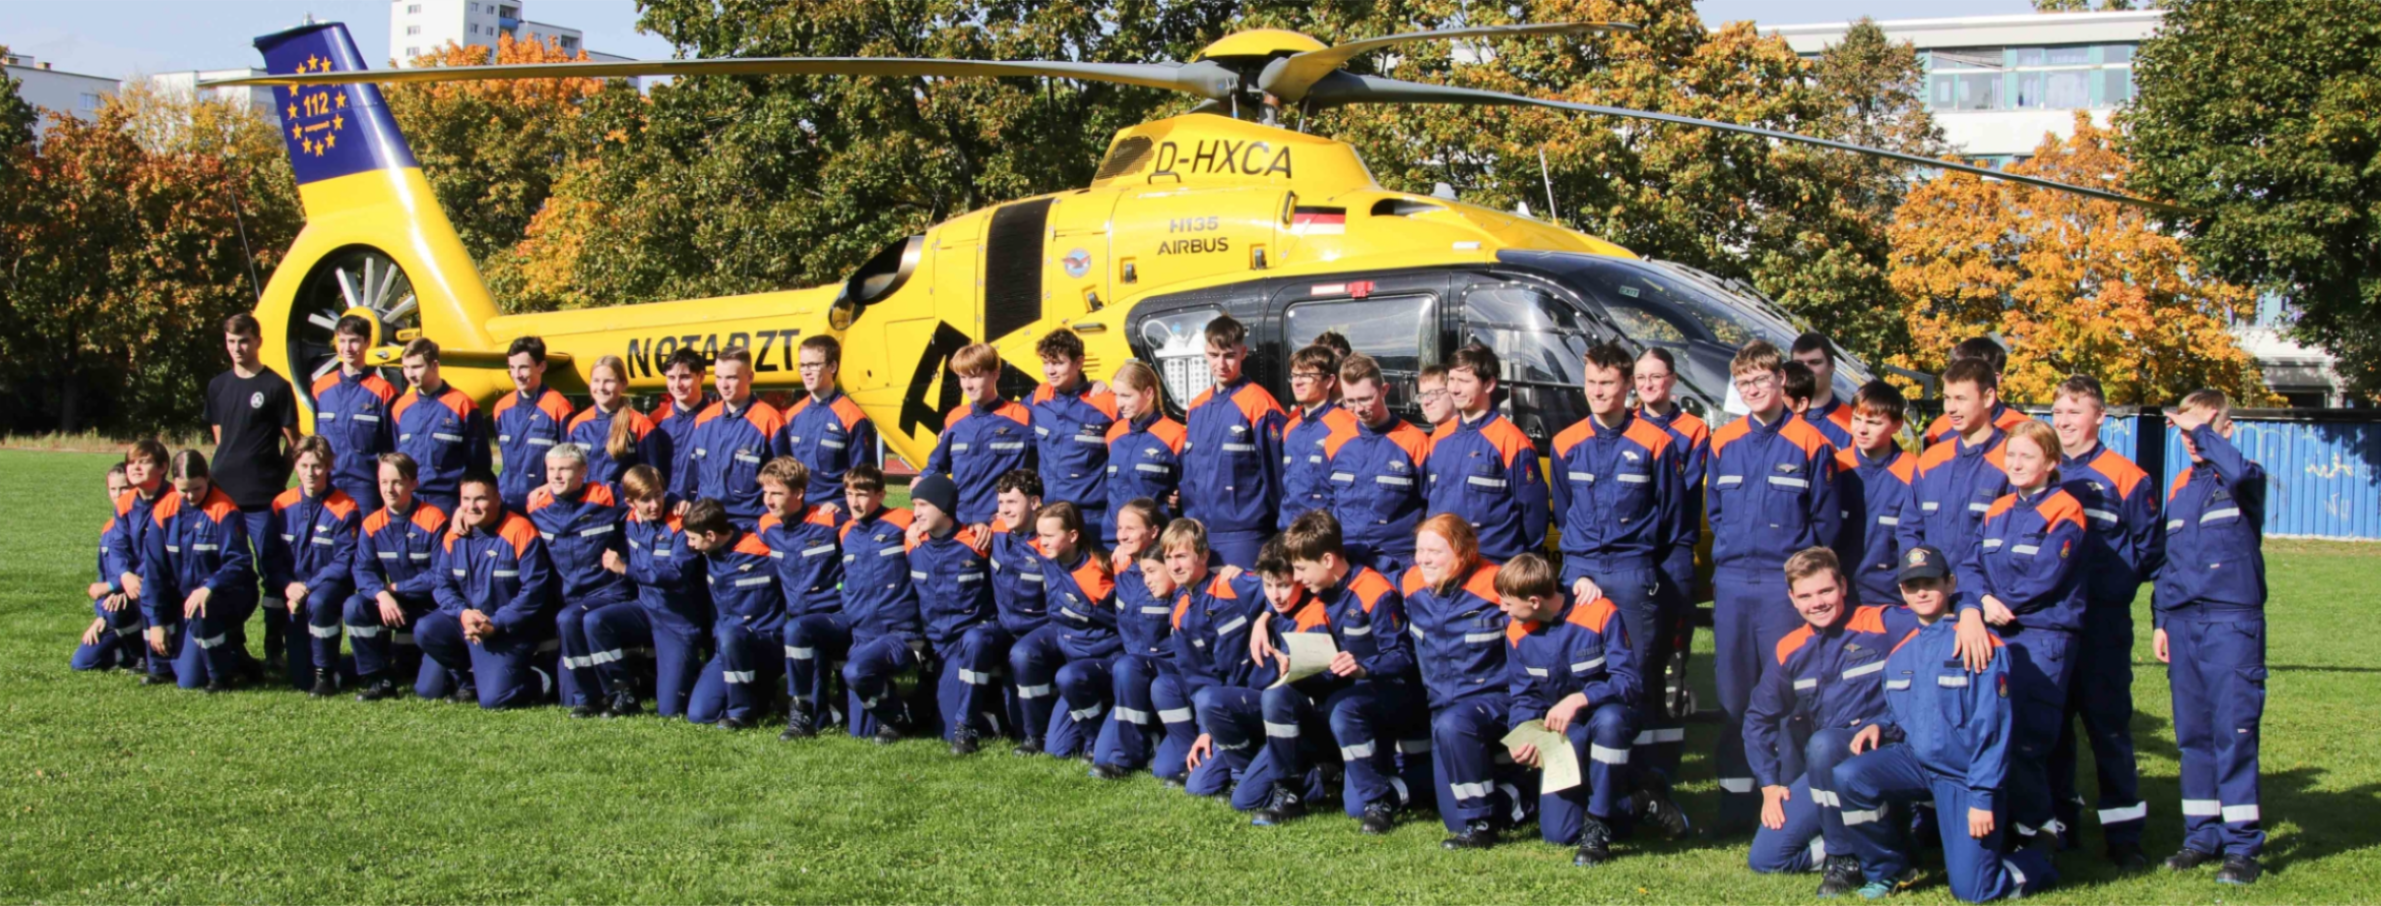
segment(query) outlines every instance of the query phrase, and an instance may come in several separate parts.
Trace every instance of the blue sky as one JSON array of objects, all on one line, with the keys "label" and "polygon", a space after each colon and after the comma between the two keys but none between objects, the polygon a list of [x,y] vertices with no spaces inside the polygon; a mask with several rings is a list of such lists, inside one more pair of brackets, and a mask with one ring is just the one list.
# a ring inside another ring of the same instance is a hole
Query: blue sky
[{"label": "blue sky", "polygon": [[[253,37],[298,24],[308,13],[323,21],[345,21],[368,59],[378,60],[388,49],[388,0],[0,0],[0,43],[68,71],[121,78],[130,74],[250,66],[257,60],[249,42]],[[1698,7],[1710,22],[1746,19],[1777,23],[1845,21],[1865,15],[1880,18],[1921,18],[2030,12],[2031,0],[1700,0]],[[666,42],[635,30],[635,0],[530,0],[523,5],[535,20],[582,29],[589,48],[632,57],[667,57],[672,49]]]}]

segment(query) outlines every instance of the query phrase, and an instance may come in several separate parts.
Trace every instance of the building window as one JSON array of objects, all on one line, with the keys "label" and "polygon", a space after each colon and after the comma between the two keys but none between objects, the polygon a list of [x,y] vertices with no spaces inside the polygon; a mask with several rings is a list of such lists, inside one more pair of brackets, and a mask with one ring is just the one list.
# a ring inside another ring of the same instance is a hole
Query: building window
[{"label": "building window", "polygon": [[2064,46],[2046,48],[2046,57],[2045,64],[2052,66],[2089,65],[2089,46]]},{"label": "building window", "polygon": [[475,23],[467,26],[468,33],[475,35],[479,33],[479,26]]},{"label": "building window", "polygon": [[407,14],[412,15],[419,15],[422,9],[421,4],[410,4],[407,8]]},{"label": "building window", "polygon": [[418,47],[407,47],[405,53],[408,58],[418,58],[421,54]]},{"label": "building window", "polygon": [[2134,96],[2133,71],[2129,67],[2105,69],[2100,72],[2102,80],[2102,101],[2104,106],[2118,106],[2129,102]]},{"label": "building window", "polygon": [[472,2],[467,4],[469,12],[474,13],[479,12],[479,8],[478,3]]},{"label": "building window", "polygon": [[2103,45],[2103,62],[2110,65],[2130,63],[2134,57],[2135,45],[2127,44]]},{"label": "building window", "polygon": [[411,25],[407,27],[406,35],[419,35],[421,32],[421,26],[417,25]]},{"label": "building window", "polygon": [[102,102],[102,96],[94,93],[82,93],[79,97],[79,110],[86,112],[92,112],[98,110]]},{"label": "building window", "polygon": [[518,18],[518,7],[510,6],[502,6],[498,8],[498,16],[506,18]]},{"label": "building window", "polygon": [[577,39],[565,36],[560,39],[560,46],[565,50],[575,50],[577,46]]}]

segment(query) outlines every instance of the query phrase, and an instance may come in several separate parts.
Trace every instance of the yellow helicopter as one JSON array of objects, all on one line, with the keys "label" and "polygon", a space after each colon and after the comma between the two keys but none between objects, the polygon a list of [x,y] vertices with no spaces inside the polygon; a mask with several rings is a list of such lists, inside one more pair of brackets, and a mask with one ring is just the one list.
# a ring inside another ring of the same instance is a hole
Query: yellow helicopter
[{"label": "yellow helicopter", "polygon": [[[964,344],[988,340],[1011,362],[1033,363],[1032,344],[1048,331],[1069,328],[1086,340],[1089,373],[1103,380],[1130,357],[1156,363],[1176,408],[1212,383],[1201,355],[1205,322],[1224,312],[1252,325],[1252,374],[1281,397],[1287,352],[1330,329],[1384,363],[1398,408],[1413,418],[1412,378],[1460,342],[1485,341],[1507,361],[1508,414],[1539,442],[1585,414],[1578,381],[1583,349],[1608,338],[1676,352],[1686,406],[1716,423],[1726,418],[1728,354],[1754,336],[1784,344],[1796,332],[1789,319],[1748,287],[1517,214],[1379,187],[1352,145],[1279,126],[1279,111],[1380,103],[1528,105],[1759,135],[2154,207],[2156,202],[1956,163],[1749,126],[1351,73],[1343,65],[1362,54],[1402,44],[1633,29],[1622,23],[1538,24],[1425,31],[1328,45],[1290,30],[1250,30],[1220,38],[1187,63],[1124,64],[895,58],[743,58],[368,70],[343,25],[324,22],[257,38],[269,74],[208,85],[274,85],[307,223],[259,302],[268,363],[305,388],[334,365],[329,344],[336,320],[353,313],[377,325],[372,360],[391,366],[403,341],[426,335],[441,344],[447,379],[485,404],[508,389],[502,351],[515,337],[542,336],[553,358],[552,383],[571,390],[600,355],[621,355],[638,391],[660,390],[660,366],[676,350],[750,349],[762,388],[798,386],[795,345],[821,332],[844,340],[843,384],[899,456],[921,464],[959,393],[944,364]],[[837,286],[550,313],[501,315],[382,102],[377,83],[530,78],[753,75],[1048,77],[1111,82],[1188,93],[1205,99],[1194,111],[1119,131],[1087,188],[1004,203],[951,219],[889,246]],[[1840,396],[1866,375],[1850,361],[1837,371]],[[1031,381],[1014,370],[1015,393]]]}]

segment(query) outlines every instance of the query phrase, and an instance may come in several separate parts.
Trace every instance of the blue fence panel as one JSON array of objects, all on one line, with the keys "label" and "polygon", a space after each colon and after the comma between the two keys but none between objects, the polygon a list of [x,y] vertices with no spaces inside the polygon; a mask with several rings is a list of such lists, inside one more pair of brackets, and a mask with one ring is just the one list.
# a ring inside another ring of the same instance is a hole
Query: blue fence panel
[{"label": "blue fence panel", "polygon": [[[2267,534],[2344,539],[2381,540],[2381,436],[2381,423],[2369,416],[2353,419],[2300,417],[2237,413],[2234,443],[2266,469],[2269,481],[2265,530]],[[2169,487],[2189,462],[2176,431],[2169,426],[2161,433],[2168,452],[2163,487]]]}]

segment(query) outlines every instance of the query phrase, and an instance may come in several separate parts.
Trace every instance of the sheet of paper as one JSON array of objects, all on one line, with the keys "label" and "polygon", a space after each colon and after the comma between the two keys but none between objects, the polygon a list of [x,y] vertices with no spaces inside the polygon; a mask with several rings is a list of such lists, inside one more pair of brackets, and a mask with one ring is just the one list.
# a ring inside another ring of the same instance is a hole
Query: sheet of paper
[{"label": "sheet of paper", "polygon": [[1566,736],[1548,729],[1542,720],[1531,720],[1513,729],[1501,742],[1509,748],[1524,744],[1535,746],[1540,754],[1543,774],[1540,787],[1542,792],[1557,792],[1578,786],[1581,782],[1581,773],[1576,753]]},{"label": "sheet of paper", "polygon": [[1284,686],[1328,670],[1330,662],[1338,652],[1334,639],[1329,633],[1313,632],[1290,632],[1278,637],[1276,646],[1288,655],[1288,667],[1273,686]]}]

